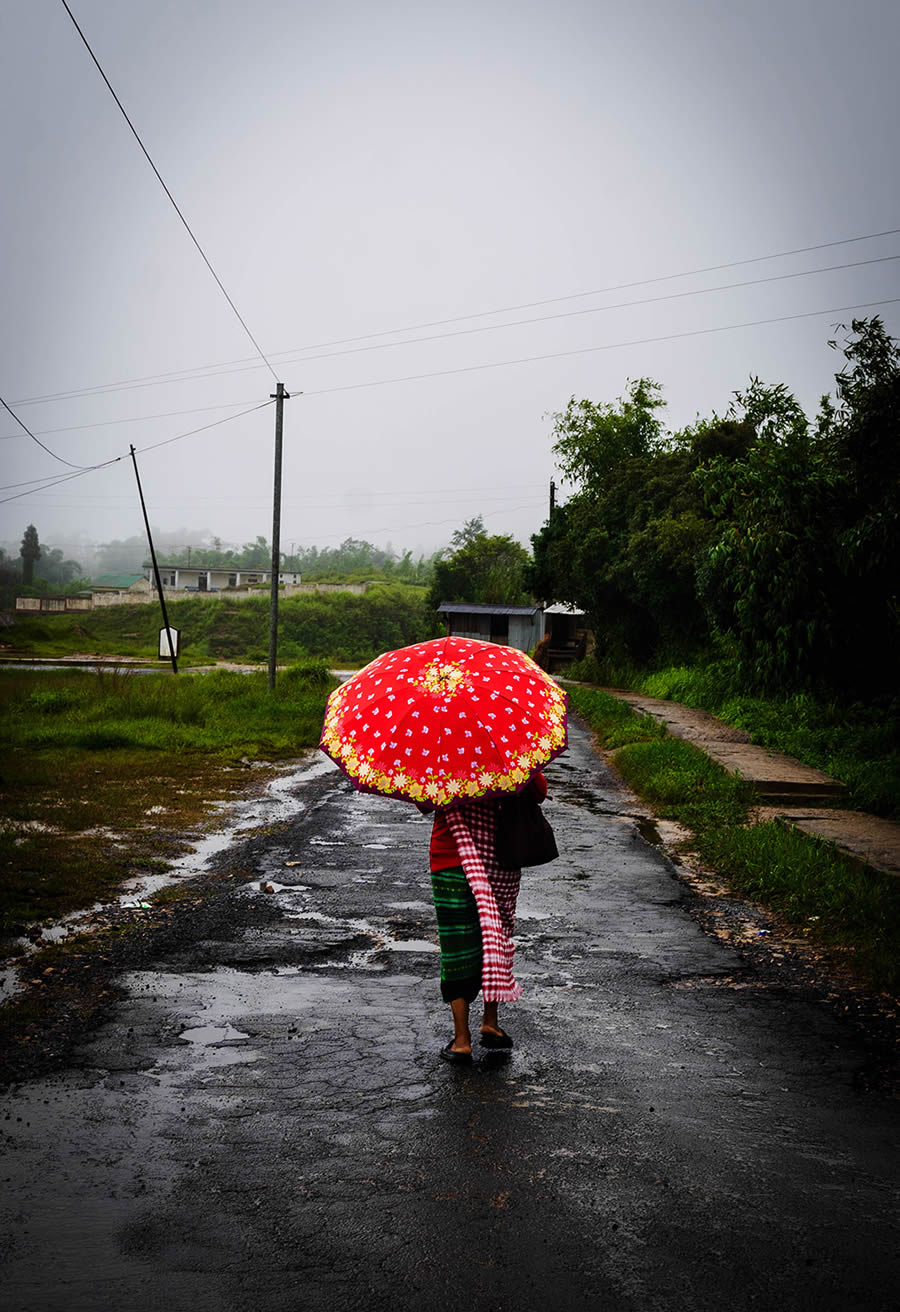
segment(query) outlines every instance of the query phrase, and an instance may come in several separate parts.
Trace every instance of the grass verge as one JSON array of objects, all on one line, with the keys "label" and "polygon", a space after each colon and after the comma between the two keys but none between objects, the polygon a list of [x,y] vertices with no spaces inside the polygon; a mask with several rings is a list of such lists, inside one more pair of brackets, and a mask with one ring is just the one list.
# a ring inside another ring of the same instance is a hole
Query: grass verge
[{"label": "grass verge", "polygon": [[654,697],[668,699],[710,712],[729,725],[745,729],[756,744],[791,755],[845,783],[850,806],[881,815],[900,819],[900,698],[882,698],[872,703],[843,703],[803,694],[782,698],[749,695],[742,691],[733,663],[726,659],[711,659],[691,665],[679,664],[652,671],[633,666],[601,667],[591,658],[568,671],[571,678],[632,689]]},{"label": "grass verge", "polygon": [[694,835],[692,847],[737,890],[772,908],[813,944],[836,953],[873,987],[896,993],[900,984],[900,880],[846,858],[833,845],[801,833],[782,822],[747,825],[753,790],[690,744],[668,736],[662,726],[636,714],[622,702],[596,690],[568,686],[570,704],[589,722],[602,746],[615,749],[614,763],[627,782],[663,816],[687,826]]},{"label": "grass verge", "polygon": [[250,760],[287,758],[318,742],[326,697],[335,683],[324,663],[309,661],[284,671],[270,695],[265,674],[141,675],[134,672],[0,672],[0,748],[3,762],[0,783],[0,938],[21,935],[28,926],[101,902],[127,878],[160,869],[185,850],[187,835],[215,821],[218,804],[246,790]]},{"label": "grass verge", "polygon": [[[318,658],[342,665],[364,664],[382,652],[437,636],[442,630],[436,615],[428,609],[426,588],[399,583],[376,585],[360,596],[343,592],[287,596],[279,601],[279,658],[286,663]],[[85,612],[42,613],[30,614],[16,613],[0,647],[6,657],[55,657],[74,654],[123,656],[157,661],[160,612],[154,604],[108,606]],[[168,603],[169,622],[180,631],[180,662],[186,665],[222,660],[266,664],[270,617],[268,593],[239,602],[224,592],[213,597],[174,600]]]}]

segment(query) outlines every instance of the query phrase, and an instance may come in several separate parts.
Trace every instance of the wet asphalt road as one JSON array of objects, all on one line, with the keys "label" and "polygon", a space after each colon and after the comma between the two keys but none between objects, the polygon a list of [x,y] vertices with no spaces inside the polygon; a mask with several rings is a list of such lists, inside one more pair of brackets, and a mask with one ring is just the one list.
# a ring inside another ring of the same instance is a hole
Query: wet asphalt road
[{"label": "wet asphalt road", "polygon": [[570,752],[551,767],[549,812],[564,858],[525,876],[519,907],[517,969],[526,996],[500,1015],[517,1042],[512,1058],[483,1057],[470,1069],[449,1068],[436,1055],[451,1033],[437,987],[438,958],[427,868],[429,822],[405,805],[355,794],[337,772],[318,764],[297,787],[297,818],[287,827],[248,839],[243,856],[277,891],[229,887],[232,929],[180,945],[123,981],[127,995],[66,1070],[18,1087],[3,1098],[2,1306],[12,1312],[145,1311],[274,1312],[313,1309],[517,1310],[893,1309],[897,1306],[896,1105],[857,1090],[853,1077],[863,1058],[853,1037],[825,1008],[763,984],[733,950],[706,936],[688,913],[685,893],[665,858],[639,836],[633,804],[576,727]]}]

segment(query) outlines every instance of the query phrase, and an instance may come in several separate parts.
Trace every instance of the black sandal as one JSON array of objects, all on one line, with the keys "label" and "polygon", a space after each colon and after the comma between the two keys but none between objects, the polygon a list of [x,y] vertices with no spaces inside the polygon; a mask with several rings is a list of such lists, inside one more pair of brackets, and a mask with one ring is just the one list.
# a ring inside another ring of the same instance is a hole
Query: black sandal
[{"label": "black sandal", "polygon": [[482,1033],[480,1039],[481,1046],[488,1049],[499,1050],[507,1050],[513,1048],[514,1045],[512,1037],[502,1031],[500,1035],[495,1035],[491,1033]]},{"label": "black sandal", "polygon": [[452,1064],[468,1065],[472,1064],[472,1054],[453,1050],[453,1039],[440,1051],[440,1058]]}]

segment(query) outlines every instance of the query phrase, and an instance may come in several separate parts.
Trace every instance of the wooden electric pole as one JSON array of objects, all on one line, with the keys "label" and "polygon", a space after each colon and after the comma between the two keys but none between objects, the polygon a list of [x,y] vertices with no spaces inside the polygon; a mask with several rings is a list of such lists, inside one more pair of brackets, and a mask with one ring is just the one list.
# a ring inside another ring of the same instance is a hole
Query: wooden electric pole
[{"label": "wooden electric pole", "polygon": [[549,501],[549,518],[552,519],[555,506],[555,500],[556,486],[555,481],[551,478],[549,490],[550,494]]},{"label": "wooden electric pole", "polygon": [[268,687],[270,691],[274,690],[276,681],[278,608],[280,563],[280,529],[281,507],[283,415],[283,402],[290,397],[282,383],[278,382],[274,398],[276,402],[275,413],[275,441],[274,486],[270,610],[270,626],[268,672]]},{"label": "wooden electric pole", "polygon": [[171,661],[173,673],[178,674],[175,644],[168,617],[163,588],[141,484],[136,457],[135,446],[131,444],[130,449],[139,495],[151,557],[154,578],[160,602],[169,655]]}]

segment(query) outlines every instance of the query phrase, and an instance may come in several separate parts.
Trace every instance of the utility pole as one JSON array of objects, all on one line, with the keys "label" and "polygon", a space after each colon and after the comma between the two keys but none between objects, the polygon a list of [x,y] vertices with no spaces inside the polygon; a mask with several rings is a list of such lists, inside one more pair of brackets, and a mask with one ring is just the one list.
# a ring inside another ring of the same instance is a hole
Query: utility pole
[{"label": "utility pole", "polygon": [[268,675],[268,687],[271,692],[275,689],[277,661],[277,639],[280,557],[280,528],[281,506],[282,464],[283,401],[290,398],[282,383],[278,382],[274,398],[276,402],[275,413],[275,443],[272,554],[270,601],[270,625]]},{"label": "utility pole", "polygon": [[145,525],[157,591],[159,596],[173,673],[177,674],[177,661],[175,647],[169,622],[162,584],[152,537],[137,465],[135,449],[132,443],[130,448]]},{"label": "utility pole", "polygon": [[550,481],[549,519],[552,519],[553,514],[555,507],[555,500],[556,486],[555,482],[552,478]]}]

